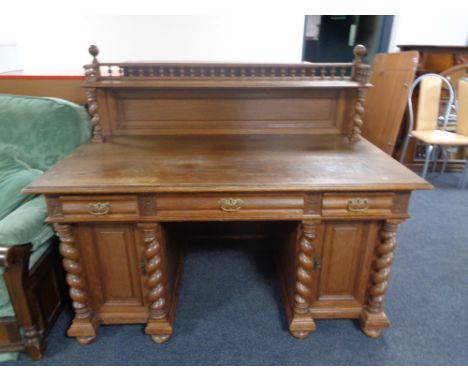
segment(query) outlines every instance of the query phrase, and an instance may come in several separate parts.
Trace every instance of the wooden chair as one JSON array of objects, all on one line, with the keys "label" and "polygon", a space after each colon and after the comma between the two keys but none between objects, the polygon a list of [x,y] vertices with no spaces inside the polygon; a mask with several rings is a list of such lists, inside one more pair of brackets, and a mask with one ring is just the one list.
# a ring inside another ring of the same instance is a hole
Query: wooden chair
[{"label": "wooden chair", "polygon": [[[447,126],[451,109],[455,99],[453,87],[445,77],[437,74],[426,74],[416,79],[411,88],[408,98],[409,124],[400,159],[401,163],[404,160],[409,141],[413,137],[426,144],[426,155],[422,177],[426,177],[430,162],[435,156],[437,147],[458,146],[468,146],[468,82],[462,80],[459,86],[459,98],[457,114],[457,121],[455,133],[447,131]],[[442,129],[439,128],[438,121],[441,93],[443,84],[446,86],[449,93],[449,99],[445,109]],[[411,100],[413,92],[420,83],[417,119],[415,124]],[[447,155],[443,149],[444,163],[446,163]],[[465,176],[462,176],[459,186],[463,185]]]},{"label": "wooden chair", "polygon": [[[461,79],[468,78],[468,64],[457,65],[453,66],[446,70],[445,70],[439,74],[446,78],[451,84],[455,92],[455,98],[457,98],[458,90],[458,85]],[[449,117],[449,126],[452,122],[456,124],[456,115],[455,104],[454,104]]]},{"label": "wooden chair", "polygon": [[468,64],[460,64],[462,65],[457,65],[450,68],[440,73],[440,75],[446,78],[451,84],[455,91],[455,93],[457,93],[459,81],[465,78],[468,78]]},{"label": "wooden chair", "polygon": [[[457,132],[466,136],[468,136],[468,77],[460,79],[458,83],[458,87],[457,120]],[[463,173],[460,179],[459,186],[460,188],[464,188],[466,183],[468,172],[468,168],[465,164],[465,167]]]}]

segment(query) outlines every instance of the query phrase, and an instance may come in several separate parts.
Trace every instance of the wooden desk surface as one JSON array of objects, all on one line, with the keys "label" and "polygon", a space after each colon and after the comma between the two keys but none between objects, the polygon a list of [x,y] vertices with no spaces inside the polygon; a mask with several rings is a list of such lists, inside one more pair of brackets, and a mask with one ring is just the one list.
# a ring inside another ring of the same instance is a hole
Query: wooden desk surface
[{"label": "wooden desk surface", "polygon": [[339,135],[245,135],[231,136],[195,136],[111,137],[104,144],[86,143],[23,190],[28,193],[112,193],[157,192],[256,191],[373,190],[398,190],[431,189],[429,184],[364,139],[354,144],[349,143],[346,137]]}]

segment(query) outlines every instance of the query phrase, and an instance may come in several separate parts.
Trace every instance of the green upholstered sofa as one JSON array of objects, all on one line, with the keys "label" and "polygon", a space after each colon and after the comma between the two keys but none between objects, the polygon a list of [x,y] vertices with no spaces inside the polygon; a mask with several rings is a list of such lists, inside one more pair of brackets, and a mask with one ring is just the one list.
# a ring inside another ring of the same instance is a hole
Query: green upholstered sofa
[{"label": "green upholstered sofa", "polygon": [[84,108],[64,100],[47,98],[0,94],[0,360],[15,357],[16,351],[25,350],[33,359],[42,357],[46,333],[63,306],[65,287],[58,254],[58,245],[52,228],[44,222],[47,212],[44,197],[22,194],[21,190],[45,171],[90,138],[90,125],[88,115]]}]

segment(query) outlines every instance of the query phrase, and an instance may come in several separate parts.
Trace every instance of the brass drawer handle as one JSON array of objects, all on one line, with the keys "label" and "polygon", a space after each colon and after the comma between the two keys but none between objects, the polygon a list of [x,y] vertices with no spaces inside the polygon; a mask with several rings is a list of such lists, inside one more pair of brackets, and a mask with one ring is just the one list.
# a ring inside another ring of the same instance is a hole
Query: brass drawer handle
[{"label": "brass drawer handle", "polygon": [[347,210],[350,212],[357,213],[361,213],[367,210],[369,207],[368,199],[356,198],[352,198],[354,199],[348,199],[347,204]]},{"label": "brass drawer handle", "polygon": [[242,206],[243,202],[241,199],[229,198],[227,199],[220,199],[218,204],[220,209],[225,212],[236,212],[240,210]]},{"label": "brass drawer handle", "polygon": [[88,210],[89,214],[99,216],[107,215],[110,211],[111,205],[110,203],[103,203],[99,202],[97,203],[89,203],[88,206]]}]

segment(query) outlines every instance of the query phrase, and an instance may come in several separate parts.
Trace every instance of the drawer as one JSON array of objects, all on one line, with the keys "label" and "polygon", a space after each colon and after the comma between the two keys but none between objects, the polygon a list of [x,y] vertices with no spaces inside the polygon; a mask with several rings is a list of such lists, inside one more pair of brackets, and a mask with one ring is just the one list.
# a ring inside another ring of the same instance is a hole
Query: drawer
[{"label": "drawer", "polygon": [[391,214],[394,196],[393,193],[351,193],[326,193],[323,195],[322,208],[322,217],[342,217],[349,218],[372,217],[384,217]]},{"label": "drawer", "polygon": [[187,220],[193,219],[202,220],[207,220],[214,219],[218,220],[261,219],[290,219],[301,218],[303,214],[304,204],[304,199],[303,194],[268,194],[246,193],[222,193],[218,194],[182,194],[156,195],[156,203],[157,217],[170,220],[182,219]]},{"label": "drawer", "polygon": [[129,195],[119,196],[113,195],[111,196],[92,196],[88,197],[78,196],[64,196],[60,197],[62,215],[65,219],[90,220],[122,220],[135,219],[139,217],[137,198],[136,196],[127,196]]}]

